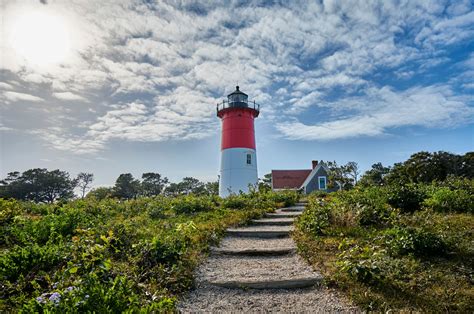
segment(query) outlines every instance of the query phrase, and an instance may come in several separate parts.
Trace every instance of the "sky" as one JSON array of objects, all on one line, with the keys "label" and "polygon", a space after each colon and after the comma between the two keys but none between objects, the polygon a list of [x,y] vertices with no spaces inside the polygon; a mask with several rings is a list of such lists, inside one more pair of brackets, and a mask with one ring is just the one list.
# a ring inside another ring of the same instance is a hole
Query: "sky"
[{"label": "sky", "polygon": [[220,122],[216,115],[216,104],[224,99],[237,85],[261,106],[260,116],[255,121],[259,177],[273,169],[310,169],[311,160],[334,160],[341,164],[355,160],[363,171],[378,161],[388,165],[405,160],[414,152],[443,150],[459,154],[474,150],[474,16],[473,1],[281,1],[184,1],[64,0],[20,1],[3,0],[1,4],[0,85],[0,178],[12,171],[23,171],[36,167],[65,170],[75,175],[79,172],[93,172],[96,186],[112,185],[120,173],[132,173],[136,178],[145,172],[158,172],[175,182],[188,175],[204,181],[216,180],[219,171],[220,141]]}]

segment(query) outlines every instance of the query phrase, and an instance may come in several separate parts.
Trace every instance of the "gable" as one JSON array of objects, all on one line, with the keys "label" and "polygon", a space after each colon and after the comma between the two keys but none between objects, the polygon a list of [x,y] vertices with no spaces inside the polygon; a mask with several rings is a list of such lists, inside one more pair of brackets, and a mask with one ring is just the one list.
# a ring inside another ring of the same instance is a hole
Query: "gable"
[{"label": "gable", "polygon": [[300,188],[302,184],[311,172],[311,169],[306,169],[302,170],[272,170],[272,189],[296,189]]},{"label": "gable", "polygon": [[317,167],[313,169],[302,184],[301,187],[302,188],[306,187],[313,179],[313,178],[317,178],[319,176],[328,176],[329,170],[325,164],[324,163],[320,163]]}]

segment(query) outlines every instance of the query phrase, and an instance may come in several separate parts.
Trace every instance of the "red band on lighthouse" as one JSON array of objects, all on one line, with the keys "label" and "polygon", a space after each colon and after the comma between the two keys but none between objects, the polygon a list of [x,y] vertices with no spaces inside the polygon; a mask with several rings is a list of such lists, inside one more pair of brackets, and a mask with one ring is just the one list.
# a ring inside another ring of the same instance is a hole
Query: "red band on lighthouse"
[{"label": "red band on lighthouse", "polygon": [[254,122],[255,110],[241,108],[235,109],[222,113],[221,120],[222,118],[222,135],[221,148],[222,150],[230,148],[246,148],[255,149],[256,147],[255,143]]}]

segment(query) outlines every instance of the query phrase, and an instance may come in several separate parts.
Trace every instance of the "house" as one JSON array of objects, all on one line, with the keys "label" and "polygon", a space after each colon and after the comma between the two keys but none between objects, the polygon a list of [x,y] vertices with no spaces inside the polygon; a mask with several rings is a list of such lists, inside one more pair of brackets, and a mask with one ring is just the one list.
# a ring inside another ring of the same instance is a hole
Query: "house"
[{"label": "house", "polygon": [[327,185],[328,181],[329,168],[322,162],[318,163],[318,161],[312,160],[312,169],[292,170],[272,170],[271,174],[272,176],[272,188],[274,191],[283,190],[300,190],[307,194],[317,190],[328,191]]}]

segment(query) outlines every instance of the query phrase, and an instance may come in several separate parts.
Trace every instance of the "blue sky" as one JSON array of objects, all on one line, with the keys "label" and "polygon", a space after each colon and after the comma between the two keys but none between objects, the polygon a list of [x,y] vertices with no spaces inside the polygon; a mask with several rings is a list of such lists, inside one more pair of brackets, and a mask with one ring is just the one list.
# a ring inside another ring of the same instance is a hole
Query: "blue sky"
[{"label": "blue sky", "polygon": [[474,39],[474,13],[471,1],[288,1],[276,5],[267,1],[117,1],[4,1],[2,9],[2,38],[0,54],[0,129],[1,151],[0,176],[15,170],[23,171],[33,167],[60,168],[74,175],[81,171],[94,172],[97,185],[111,185],[120,173],[130,172],[138,177],[144,172],[159,172],[176,182],[186,175],[206,181],[218,178],[220,126],[214,106],[239,84],[244,92],[261,104],[261,115],[256,121],[257,150],[260,176],[274,169],[292,169],[309,168],[312,160],[357,161],[364,171],[378,161],[388,165],[401,161],[420,150],[436,151],[443,150],[461,154],[474,149]]}]

